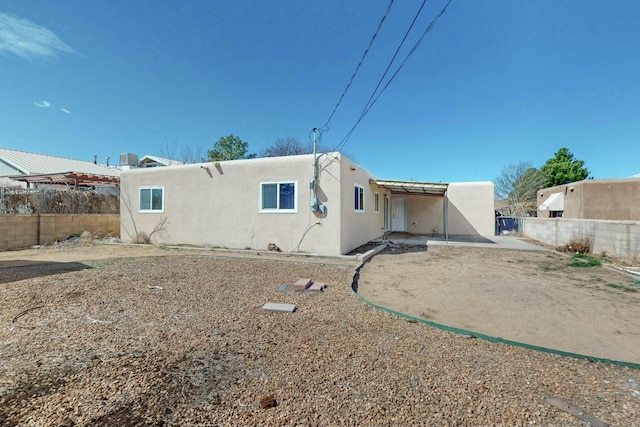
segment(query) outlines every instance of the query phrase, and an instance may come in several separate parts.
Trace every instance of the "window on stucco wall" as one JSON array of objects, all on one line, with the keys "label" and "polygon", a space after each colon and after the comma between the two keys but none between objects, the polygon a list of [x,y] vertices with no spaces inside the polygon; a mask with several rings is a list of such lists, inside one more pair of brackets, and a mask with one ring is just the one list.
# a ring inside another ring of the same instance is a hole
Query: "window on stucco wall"
[{"label": "window on stucco wall", "polygon": [[260,212],[297,212],[297,182],[293,181],[283,182],[262,182],[260,186]]},{"label": "window on stucco wall", "polygon": [[364,207],[364,187],[361,186],[356,184],[354,187],[354,211],[357,212],[364,212],[365,208]]},{"label": "window on stucco wall", "polygon": [[139,190],[139,212],[144,213],[162,213],[164,210],[164,187],[141,187]]}]

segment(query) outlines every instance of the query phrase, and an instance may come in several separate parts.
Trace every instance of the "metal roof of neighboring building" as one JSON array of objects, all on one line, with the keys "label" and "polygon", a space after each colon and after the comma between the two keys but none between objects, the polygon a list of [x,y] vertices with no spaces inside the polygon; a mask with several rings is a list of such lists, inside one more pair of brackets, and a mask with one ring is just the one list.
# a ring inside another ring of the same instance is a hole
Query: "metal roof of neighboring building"
[{"label": "metal roof of neighboring building", "polygon": [[394,194],[410,194],[423,195],[444,196],[448,187],[448,183],[432,183],[424,182],[402,181],[376,180],[370,180],[370,182],[376,184],[381,187],[390,190]]},{"label": "metal roof of neighboring building", "polygon": [[112,176],[119,177],[121,172],[117,167],[98,164],[91,162],[71,159],[2,148],[0,148],[0,163],[4,163],[8,167],[16,172],[5,176],[16,175],[34,175],[57,174],[73,172],[78,173],[105,176]]}]

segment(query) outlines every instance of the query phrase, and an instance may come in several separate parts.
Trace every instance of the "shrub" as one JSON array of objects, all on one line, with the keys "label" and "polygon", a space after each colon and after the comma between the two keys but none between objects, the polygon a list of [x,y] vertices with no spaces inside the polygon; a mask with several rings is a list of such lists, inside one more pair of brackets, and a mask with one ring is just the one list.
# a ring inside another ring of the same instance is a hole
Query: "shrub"
[{"label": "shrub", "polygon": [[557,249],[563,252],[575,253],[582,254],[587,254],[591,252],[591,242],[587,239],[583,239],[579,240],[575,239],[570,240],[572,241]]},{"label": "shrub", "polygon": [[600,266],[602,262],[598,259],[581,253],[577,253],[572,256],[571,260],[568,265],[576,267],[587,267]]}]

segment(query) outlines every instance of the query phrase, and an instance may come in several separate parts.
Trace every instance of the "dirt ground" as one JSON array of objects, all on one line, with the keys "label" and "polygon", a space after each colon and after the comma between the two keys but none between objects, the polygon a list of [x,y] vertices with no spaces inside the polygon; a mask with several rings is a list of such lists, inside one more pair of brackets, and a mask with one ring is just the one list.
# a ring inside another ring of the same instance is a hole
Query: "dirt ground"
[{"label": "dirt ground", "polygon": [[472,247],[430,246],[427,251],[382,253],[372,258],[360,272],[359,293],[372,303],[437,323],[518,342],[590,356],[621,361],[640,363],[640,276],[634,276],[603,267],[570,267],[568,255],[550,251],[538,252]]},{"label": "dirt ground", "polygon": [[[640,425],[640,370],[554,355],[453,334],[377,310],[358,299],[349,289],[358,263],[346,260],[267,253],[240,253],[86,244],[0,253],[0,426],[210,426],[509,425]],[[609,270],[588,269],[574,276],[557,254],[431,248],[426,252],[377,255],[361,269],[359,289],[371,299],[375,279],[386,277],[385,307],[396,301],[399,309],[409,312],[411,304],[397,295],[426,298],[416,314],[432,320],[461,321],[459,326],[475,330],[479,320],[463,315],[486,301],[483,317],[491,317],[494,326],[516,322],[510,313],[523,311],[535,290],[524,285],[536,282],[546,297],[532,326],[544,326],[547,333],[558,327],[548,315],[555,310],[587,317],[600,313],[600,299],[617,308],[614,324],[623,336],[632,337],[634,312],[626,312],[624,301],[639,301],[626,276],[609,276]],[[452,289],[465,278],[475,278],[465,293],[475,296],[464,305],[461,297],[440,288],[419,294],[434,282]],[[328,283],[323,293],[294,292],[291,285],[300,277]],[[265,302],[295,304],[294,313],[271,313],[260,310]],[[498,284],[521,283],[521,288],[501,293]],[[435,292],[450,296],[432,306]],[[442,318],[450,308],[454,319]],[[619,312],[631,317],[622,321]]]}]

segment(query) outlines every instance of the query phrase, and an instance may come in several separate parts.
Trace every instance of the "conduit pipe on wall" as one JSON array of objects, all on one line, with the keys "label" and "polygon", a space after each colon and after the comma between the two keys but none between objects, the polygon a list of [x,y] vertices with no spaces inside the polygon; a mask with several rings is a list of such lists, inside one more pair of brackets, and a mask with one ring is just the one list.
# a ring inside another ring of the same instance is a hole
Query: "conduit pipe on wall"
[{"label": "conduit pipe on wall", "polygon": [[319,212],[324,214],[325,210],[325,206],[320,204],[317,198],[317,190],[318,168],[317,156],[316,147],[316,136],[319,129],[315,128],[313,130],[313,176],[310,185],[312,192],[310,203],[310,207],[312,212]]}]

